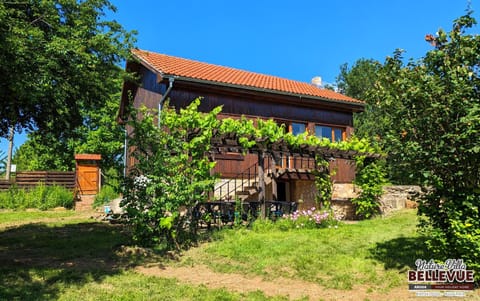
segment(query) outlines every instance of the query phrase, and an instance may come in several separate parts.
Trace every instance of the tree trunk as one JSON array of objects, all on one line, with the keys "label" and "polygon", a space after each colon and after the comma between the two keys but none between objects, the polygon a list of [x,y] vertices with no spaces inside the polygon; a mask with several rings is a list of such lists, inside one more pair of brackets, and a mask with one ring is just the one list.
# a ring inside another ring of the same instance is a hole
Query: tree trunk
[{"label": "tree trunk", "polygon": [[12,163],[13,144],[14,136],[14,128],[12,125],[9,129],[9,134],[8,139],[9,143],[6,168],[6,173],[5,178],[6,180],[10,180],[11,167]]}]

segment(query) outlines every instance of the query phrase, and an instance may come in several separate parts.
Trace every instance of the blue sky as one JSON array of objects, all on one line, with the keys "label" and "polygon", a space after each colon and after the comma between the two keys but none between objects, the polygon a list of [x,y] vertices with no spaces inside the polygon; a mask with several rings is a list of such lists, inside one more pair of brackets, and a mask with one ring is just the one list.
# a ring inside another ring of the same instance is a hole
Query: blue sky
[{"label": "blue sky", "polygon": [[[450,31],[453,20],[464,14],[468,4],[468,0],[348,0],[340,1],[310,0],[302,1],[244,0],[240,1],[226,0],[172,0],[168,1],[154,0],[111,0],[118,10],[115,14],[108,14],[108,18],[115,19],[128,30],[138,30],[137,48],[202,61],[307,82],[314,76],[321,76],[325,82],[333,83],[343,62],[351,65],[360,58],[371,58],[382,61],[397,48],[405,49],[405,58],[419,59],[432,47],[423,40],[426,34],[434,34],[440,28]],[[25,141],[25,134],[15,136],[15,148]],[[480,11],[480,1],[472,0],[473,11]],[[6,152],[7,144],[5,139],[0,140],[0,149]],[[474,17],[480,22],[479,12],[475,12]],[[478,26],[473,32],[478,33]]]}]

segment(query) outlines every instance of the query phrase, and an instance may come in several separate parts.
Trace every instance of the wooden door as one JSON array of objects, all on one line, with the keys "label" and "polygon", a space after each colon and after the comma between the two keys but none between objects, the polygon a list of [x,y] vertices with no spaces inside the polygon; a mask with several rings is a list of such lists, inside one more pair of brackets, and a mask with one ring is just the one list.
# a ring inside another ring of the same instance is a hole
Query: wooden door
[{"label": "wooden door", "polygon": [[95,194],[98,192],[99,170],[97,166],[93,165],[78,165],[77,168],[77,178],[79,189],[82,194]]}]

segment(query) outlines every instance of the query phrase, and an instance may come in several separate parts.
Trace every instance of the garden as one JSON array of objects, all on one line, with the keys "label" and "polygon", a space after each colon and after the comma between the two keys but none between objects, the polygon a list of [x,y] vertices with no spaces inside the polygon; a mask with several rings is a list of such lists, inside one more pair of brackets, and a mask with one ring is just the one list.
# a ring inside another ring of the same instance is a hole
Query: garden
[{"label": "garden", "polygon": [[[98,219],[97,213],[73,212],[73,192],[58,187],[40,186],[27,191],[13,187],[0,194],[0,299],[11,300],[289,300],[354,300],[417,299],[408,289],[407,270],[414,269],[417,258],[437,260],[460,259],[475,272],[475,284],[478,288],[480,272],[480,101],[480,36],[472,33],[476,21],[470,8],[453,22],[451,32],[441,30],[424,38],[431,48],[418,60],[406,60],[402,49],[397,50],[383,62],[361,59],[352,66],[343,65],[334,88],[343,94],[365,101],[365,111],[353,117],[357,135],[347,141],[333,142],[307,134],[293,135],[271,120],[219,119],[220,106],[207,113],[199,113],[200,99],[194,100],[190,106],[174,109],[165,102],[162,111],[132,110],[132,116],[143,115],[142,119],[131,118],[128,125],[135,133],[128,138],[116,119],[122,85],[135,82],[137,76],[118,67],[131,56],[136,33],[127,31],[115,21],[104,21],[105,11],[114,10],[109,1],[44,1],[29,9],[29,3],[0,2],[0,25],[8,24],[8,30],[1,31],[2,93],[0,136],[7,137],[9,132],[28,131],[28,140],[17,150],[13,160],[19,170],[73,170],[75,153],[102,153],[104,171],[112,171],[112,189],[106,189],[95,201],[98,206],[121,193],[128,218],[125,223],[112,224]],[[207,201],[217,179],[211,172],[216,163],[207,156],[219,135],[237,141],[239,151],[259,154],[280,145],[295,153],[308,151],[317,164],[315,207],[285,215],[275,221],[259,219],[207,231],[200,227],[194,208]],[[356,162],[357,174],[355,185],[361,188],[361,194],[352,200],[357,213],[363,220],[352,222],[339,221],[330,208],[332,188],[327,163],[327,152],[349,153]],[[418,202],[418,210],[401,210],[380,216],[378,200],[383,183],[420,185],[426,193]],[[124,139],[128,140],[136,166],[129,171],[123,170]],[[0,174],[8,168],[4,152],[0,154]],[[469,298],[480,300],[478,289]]]},{"label": "garden", "polygon": [[[385,217],[351,223],[341,222],[323,227],[286,227],[269,221],[260,221],[249,228],[218,230],[203,238],[198,245],[180,253],[173,253],[159,247],[143,248],[132,245],[130,227],[122,224],[115,225],[98,221],[87,214],[67,210],[63,211],[4,211],[0,213],[0,258],[1,266],[0,299],[13,300],[153,300],[356,300],[396,300],[416,299],[408,289],[405,272],[414,267],[415,258],[428,258],[423,237],[416,232],[417,217],[415,210],[402,210]],[[477,292],[472,298],[480,299]]]}]

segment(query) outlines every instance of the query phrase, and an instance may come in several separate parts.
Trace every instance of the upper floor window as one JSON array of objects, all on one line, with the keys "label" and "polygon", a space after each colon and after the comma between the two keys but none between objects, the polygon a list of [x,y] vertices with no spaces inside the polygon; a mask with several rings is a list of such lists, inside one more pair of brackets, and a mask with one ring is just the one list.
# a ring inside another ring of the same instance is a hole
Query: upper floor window
[{"label": "upper floor window", "polygon": [[315,135],[320,138],[326,138],[332,141],[333,142],[338,142],[344,140],[345,133],[345,129],[335,127],[319,125],[315,125]]},{"label": "upper floor window", "polygon": [[300,123],[292,123],[291,126],[291,131],[293,135],[297,135],[302,134],[306,131],[306,124]]}]

